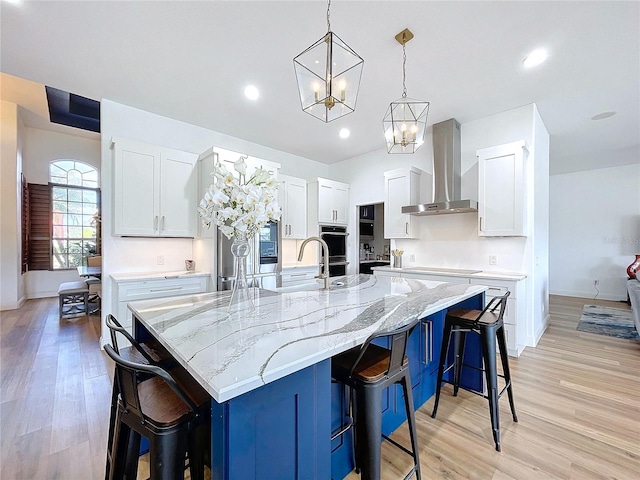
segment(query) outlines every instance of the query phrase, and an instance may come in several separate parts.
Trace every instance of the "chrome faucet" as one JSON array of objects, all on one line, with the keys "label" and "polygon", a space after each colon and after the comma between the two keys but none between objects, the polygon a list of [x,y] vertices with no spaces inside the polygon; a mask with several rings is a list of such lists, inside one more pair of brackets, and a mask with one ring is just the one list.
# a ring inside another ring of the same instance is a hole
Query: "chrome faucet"
[{"label": "chrome faucet", "polygon": [[316,237],[310,237],[305,239],[301,245],[298,257],[298,261],[302,261],[304,249],[307,244],[311,241],[317,241],[322,245],[324,256],[323,254],[324,262],[323,267],[323,271],[324,272],[314,277],[324,280],[324,289],[329,291],[329,249],[327,244],[322,238]]}]

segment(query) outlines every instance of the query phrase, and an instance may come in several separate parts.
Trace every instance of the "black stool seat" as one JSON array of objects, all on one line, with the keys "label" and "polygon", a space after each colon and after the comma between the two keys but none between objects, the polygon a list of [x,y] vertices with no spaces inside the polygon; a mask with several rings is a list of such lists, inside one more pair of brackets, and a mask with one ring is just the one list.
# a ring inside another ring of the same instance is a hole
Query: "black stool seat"
[{"label": "black stool seat", "polygon": [[[499,407],[498,402],[503,393],[507,390],[512,415],[514,422],[518,421],[515,409],[503,321],[507,298],[511,293],[507,291],[505,295],[492,298],[483,311],[462,308],[449,311],[446,315],[442,347],[439,365],[435,399],[432,418],[436,418],[440,395],[443,382],[452,384],[454,388],[454,396],[457,396],[459,387],[481,395],[488,400],[493,434],[496,450],[501,451],[501,445],[499,419]],[[460,380],[463,367],[478,368],[463,363],[466,335],[470,332],[480,335],[483,361],[484,366],[481,370],[485,373],[487,394],[468,389],[460,385]],[[496,339],[503,368],[503,375],[497,374],[496,349]],[[452,335],[454,340],[453,350],[454,360],[452,364],[447,366],[447,358]],[[453,368],[453,382],[444,378],[444,374]],[[498,392],[498,377],[503,378],[505,383],[503,389]]]},{"label": "black stool seat", "polygon": [[[354,348],[332,358],[332,377],[337,381],[347,386],[355,395],[355,421],[351,417],[347,427],[331,437],[345,434],[351,424],[354,428],[355,466],[361,473],[361,480],[379,480],[381,473],[381,439],[384,438],[413,458],[415,464],[405,478],[409,478],[415,473],[417,480],[421,479],[415,419],[408,360],[405,354],[408,336],[418,323],[418,320],[396,329],[379,331],[369,337],[361,347]],[[382,392],[386,387],[399,383],[403,389],[407,419],[412,449],[408,449],[382,433]],[[391,348],[387,348],[371,343],[375,338],[389,337]],[[353,408],[349,405],[349,415]]]}]

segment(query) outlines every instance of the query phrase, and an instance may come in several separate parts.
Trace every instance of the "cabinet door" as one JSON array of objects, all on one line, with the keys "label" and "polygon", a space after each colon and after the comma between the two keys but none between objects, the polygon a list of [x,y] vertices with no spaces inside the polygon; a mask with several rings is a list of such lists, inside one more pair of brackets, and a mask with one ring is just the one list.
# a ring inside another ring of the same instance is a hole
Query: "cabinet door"
[{"label": "cabinet door", "polygon": [[163,150],[161,156],[160,218],[159,231],[160,236],[181,237],[195,237],[197,228],[197,177],[194,167],[197,160],[197,155],[185,152],[167,150]]},{"label": "cabinet door", "polygon": [[402,206],[410,205],[409,176],[408,170],[406,173],[399,173],[387,176],[385,174],[385,203],[384,238],[411,238],[411,216],[406,214],[402,214]]},{"label": "cabinet door", "polygon": [[285,202],[286,210],[286,221],[285,228],[289,228],[286,238],[297,239],[302,239],[306,238],[307,228],[307,206],[306,202],[307,196],[307,189],[306,180],[290,177],[286,183],[286,198]]},{"label": "cabinet door", "polygon": [[322,224],[333,224],[335,216],[333,201],[333,189],[331,184],[320,181],[318,185],[318,222]]},{"label": "cabinet door", "polygon": [[336,224],[347,225],[348,221],[349,197],[349,187],[346,185],[336,185],[334,188],[333,198],[334,202],[334,209],[336,213],[335,222]]},{"label": "cabinet door", "polygon": [[343,183],[325,179],[319,179],[318,184],[318,223],[328,225],[348,225],[349,196],[349,185]]},{"label": "cabinet door", "polygon": [[113,176],[114,180],[113,195],[113,235],[150,236],[157,236],[159,226],[160,151],[160,149],[152,146],[125,140],[115,140],[112,146],[114,151]]},{"label": "cabinet door", "polygon": [[525,170],[524,163],[527,150],[523,140],[477,151],[479,174],[478,192],[479,196],[479,236],[526,236],[526,185],[524,175]]}]

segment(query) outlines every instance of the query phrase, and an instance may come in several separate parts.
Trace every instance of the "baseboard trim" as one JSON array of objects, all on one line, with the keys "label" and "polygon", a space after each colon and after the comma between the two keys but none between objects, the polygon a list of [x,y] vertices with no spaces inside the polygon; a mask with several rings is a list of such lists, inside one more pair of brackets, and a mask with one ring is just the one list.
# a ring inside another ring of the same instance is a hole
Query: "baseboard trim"
[{"label": "baseboard trim", "polygon": [[550,296],[551,295],[574,297],[589,299],[618,301],[626,301],[626,293],[625,296],[609,294],[602,292],[597,295],[593,292],[569,291],[561,290],[549,291]]}]

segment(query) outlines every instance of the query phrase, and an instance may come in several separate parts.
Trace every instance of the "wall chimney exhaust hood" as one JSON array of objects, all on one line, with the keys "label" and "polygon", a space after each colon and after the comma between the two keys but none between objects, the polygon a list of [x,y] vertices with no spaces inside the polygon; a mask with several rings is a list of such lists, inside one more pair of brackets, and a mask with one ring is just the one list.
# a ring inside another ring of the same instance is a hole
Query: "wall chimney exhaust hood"
[{"label": "wall chimney exhaust hood", "polygon": [[433,167],[434,179],[434,203],[429,203],[402,207],[402,213],[416,215],[430,215],[477,212],[477,202],[472,200],[462,200],[460,192],[461,180],[461,156],[460,125],[454,118],[433,125],[433,133],[434,163]]}]

